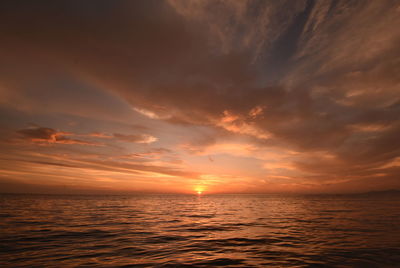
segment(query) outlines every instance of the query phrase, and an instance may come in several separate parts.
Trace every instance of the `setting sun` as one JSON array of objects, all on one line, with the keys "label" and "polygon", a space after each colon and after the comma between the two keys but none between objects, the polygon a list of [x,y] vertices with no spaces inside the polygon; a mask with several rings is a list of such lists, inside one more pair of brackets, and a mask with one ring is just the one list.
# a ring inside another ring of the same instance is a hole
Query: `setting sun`
[{"label": "setting sun", "polygon": [[204,194],[203,193],[205,189],[206,188],[202,186],[198,186],[194,188],[194,190],[197,194],[198,195]]}]

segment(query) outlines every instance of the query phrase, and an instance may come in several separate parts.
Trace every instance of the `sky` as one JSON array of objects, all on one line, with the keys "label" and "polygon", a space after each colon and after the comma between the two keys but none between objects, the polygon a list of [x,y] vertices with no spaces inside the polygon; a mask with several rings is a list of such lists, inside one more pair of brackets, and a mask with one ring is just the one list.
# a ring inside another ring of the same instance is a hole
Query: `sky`
[{"label": "sky", "polygon": [[199,191],[206,193],[347,193],[400,188],[400,1],[357,1],[323,0],[319,1],[215,0],[77,1],[32,1],[6,0],[0,2],[0,192],[65,193],[193,193]]}]

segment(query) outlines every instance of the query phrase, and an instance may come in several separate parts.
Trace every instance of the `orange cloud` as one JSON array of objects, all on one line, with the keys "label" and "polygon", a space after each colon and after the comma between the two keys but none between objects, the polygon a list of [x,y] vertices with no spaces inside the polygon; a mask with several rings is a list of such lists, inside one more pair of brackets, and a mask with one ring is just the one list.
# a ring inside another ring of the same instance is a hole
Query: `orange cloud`
[{"label": "orange cloud", "polygon": [[81,140],[69,138],[65,136],[70,136],[75,134],[68,132],[60,132],[50,128],[38,127],[34,127],[32,128],[22,129],[17,131],[18,136],[19,134],[19,139],[28,141],[40,144],[73,144],[98,146],[102,144],[97,142]]},{"label": "orange cloud", "polygon": [[113,135],[116,139],[127,142],[140,143],[152,143],[158,140],[156,137],[150,135],[144,134],[133,134],[125,135],[127,134],[114,133]]}]

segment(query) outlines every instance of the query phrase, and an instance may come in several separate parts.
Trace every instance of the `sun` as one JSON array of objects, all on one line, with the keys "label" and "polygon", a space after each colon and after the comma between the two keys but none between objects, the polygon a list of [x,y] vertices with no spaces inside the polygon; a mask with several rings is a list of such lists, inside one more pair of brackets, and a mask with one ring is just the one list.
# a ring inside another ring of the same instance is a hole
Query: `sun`
[{"label": "sun", "polygon": [[202,195],[204,193],[205,187],[203,186],[196,186],[198,187],[194,187],[194,189],[193,189],[196,194],[198,195]]}]

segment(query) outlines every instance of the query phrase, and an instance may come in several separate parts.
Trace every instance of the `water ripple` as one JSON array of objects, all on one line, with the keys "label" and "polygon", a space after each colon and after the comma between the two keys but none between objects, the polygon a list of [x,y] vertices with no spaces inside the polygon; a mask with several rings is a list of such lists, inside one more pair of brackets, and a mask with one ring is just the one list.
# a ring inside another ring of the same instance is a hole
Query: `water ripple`
[{"label": "water ripple", "polygon": [[285,266],[292,267],[327,266],[358,267],[394,267],[400,263],[400,209],[400,198],[365,198],[346,196],[267,196],[263,195],[211,196],[196,197],[192,196],[157,195],[151,196],[115,196],[109,197],[85,196],[2,195],[0,199],[0,267],[80,266],[121,267],[214,267],[222,266],[235,267]]}]

